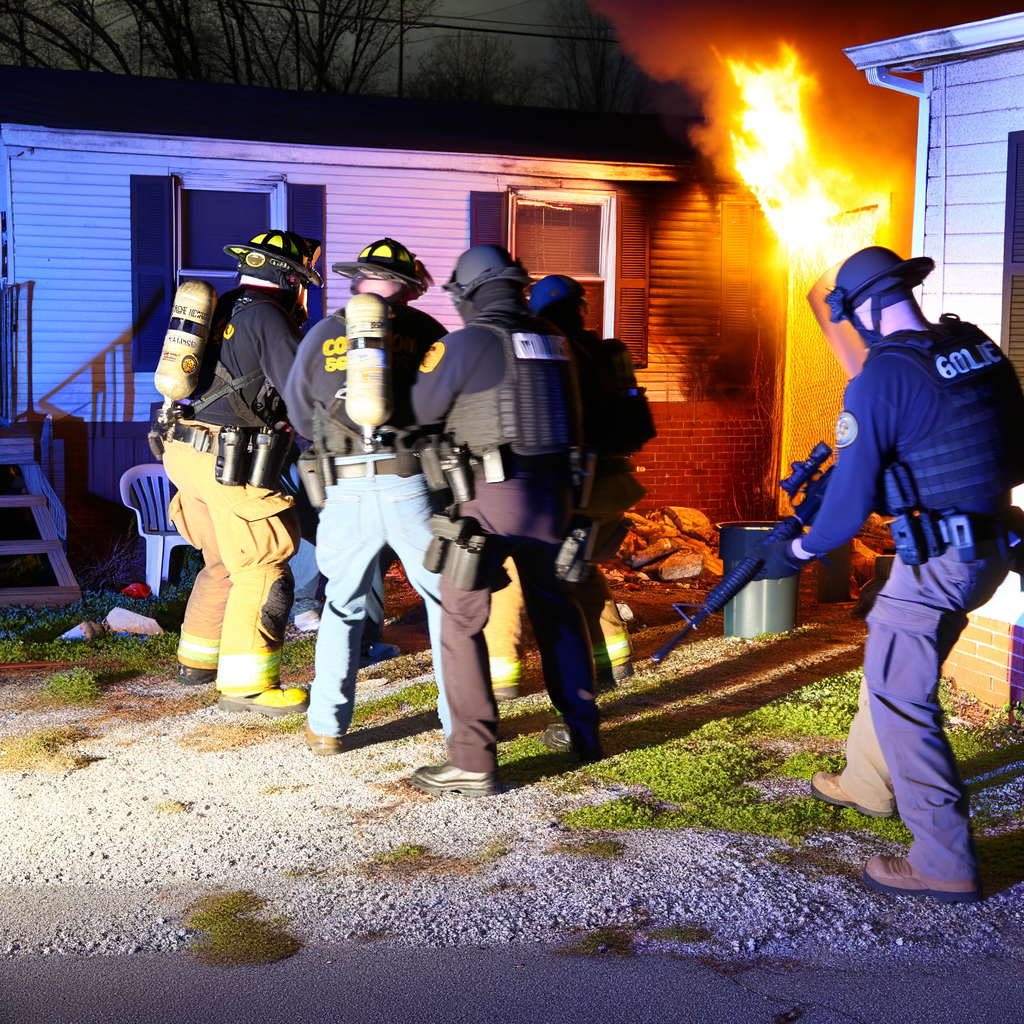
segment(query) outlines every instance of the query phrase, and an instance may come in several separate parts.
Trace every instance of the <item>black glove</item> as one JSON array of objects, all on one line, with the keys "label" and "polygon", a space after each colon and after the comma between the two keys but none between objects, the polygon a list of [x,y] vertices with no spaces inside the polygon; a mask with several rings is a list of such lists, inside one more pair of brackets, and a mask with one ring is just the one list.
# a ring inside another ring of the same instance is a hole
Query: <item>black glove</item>
[{"label": "black glove", "polygon": [[799,559],[791,552],[793,540],[786,539],[768,542],[756,555],[764,559],[765,563],[761,571],[754,579],[781,579],[796,575],[812,559]]}]

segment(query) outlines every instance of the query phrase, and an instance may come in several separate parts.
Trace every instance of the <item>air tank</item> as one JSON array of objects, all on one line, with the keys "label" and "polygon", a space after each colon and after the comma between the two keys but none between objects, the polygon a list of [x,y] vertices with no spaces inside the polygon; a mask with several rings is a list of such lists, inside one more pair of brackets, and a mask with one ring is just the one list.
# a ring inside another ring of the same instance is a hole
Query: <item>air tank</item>
[{"label": "air tank", "polygon": [[197,385],[203,355],[218,297],[213,285],[201,280],[186,280],[178,288],[173,299],[171,316],[154,379],[155,388],[169,401],[179,401],[191,395]]},{"label": "air tank", "polygon": [[393,315],[388,304],[382,297],[369,293],[354,295],[345,306],[346,333],[348,337],[346,399],[346,413],[352,421],[362,427],[364,449],[368,452],[373,450],[372,431],[387,421],[392,412],[391,389],[391,331],[390,320]]}]

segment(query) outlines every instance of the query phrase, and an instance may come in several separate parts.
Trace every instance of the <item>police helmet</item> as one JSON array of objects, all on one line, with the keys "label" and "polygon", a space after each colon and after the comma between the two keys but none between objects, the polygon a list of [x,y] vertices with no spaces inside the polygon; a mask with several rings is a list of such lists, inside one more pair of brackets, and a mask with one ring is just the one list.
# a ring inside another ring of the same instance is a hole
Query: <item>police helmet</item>
[{"label": "police helmet", "polygon": [[911,297],[911,289],[921,284],[934,268],[934,261],[926,256],[903,260],[892,250],[877,245],[863,249],[854,254],[843,263],[837,275],[836,287],[826,298],[832,311],[831,320],[836,323],[848,319],[858,326],[854,317],[855,311],[866,299],[871,298],[873,319],[877,319],[880,310]]},{"label": "police helmet", "polygon": [[442,288],[456,304],[469,298],[478,287],[488,281],[499,279],[513,280],[525,286],[531,282],[529,274],[504,248],[492,245],[477,245],[464,252],[460,257],[450,279]]},{"label": "police helmet", "polygon": [[584,300],[586,292],[585,287],[579,282],[572,278],[565,275],[550,275],[543,278],[533,285],[529,296],[528,305],[531,312],[535,315],[540,315],[542,310],[551,304],[570,297],[577,297]]},{"label": "police helmet", "polygon": [[403,245],[389,236],[369,244],[362,250],[356,260],[332,264],[333,272],[352,279],[354,283],[365,277],[396,281],[415,291],[417,296],[423,295],[433,283],[433,279],[422,263]]},{"label": "police helmet", "polygon": [[298,286],[322,285],[323,281],[314,265],[320,254],[320,240],[308,239],[292,231],[271,231],[258,234],[248,244],[231,244],[224,247],[224,252],[239,260],[239,274],[267,281],[284,290],[293,290]]}]

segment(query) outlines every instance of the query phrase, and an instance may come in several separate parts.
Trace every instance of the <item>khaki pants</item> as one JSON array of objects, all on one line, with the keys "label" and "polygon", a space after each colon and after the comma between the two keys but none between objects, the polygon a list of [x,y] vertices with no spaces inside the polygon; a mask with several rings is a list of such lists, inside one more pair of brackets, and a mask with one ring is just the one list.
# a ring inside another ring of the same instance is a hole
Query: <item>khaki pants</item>
[{"label": "khaki pants", "polygon": [[858,711],[851,724],[846,747],[847,764],[841,776],[840,783],[842,790],[856,803],[871,810],[882,811],[892,811],[895,805],[891,778],[877,738],[871,715],[870,696],[866,683],[862,679],[858,701]]},{"label": "khaki pants", "polygon": [[280,653],[295,586],[288,563],[297,550],[300,534],[298,517],[290,497],[263,488],[222,486],[215,480],[215,453],[201,453],[181,442],[170,441],[165,444],[164,467],[178,490],[170,505],[170,517],[181,535],[204,554],[205,568],[199,573],[187,606],[178,652],[179,663],[195,668],[217,668],[217,689],[232,696],[257,694],[278,685]]}]

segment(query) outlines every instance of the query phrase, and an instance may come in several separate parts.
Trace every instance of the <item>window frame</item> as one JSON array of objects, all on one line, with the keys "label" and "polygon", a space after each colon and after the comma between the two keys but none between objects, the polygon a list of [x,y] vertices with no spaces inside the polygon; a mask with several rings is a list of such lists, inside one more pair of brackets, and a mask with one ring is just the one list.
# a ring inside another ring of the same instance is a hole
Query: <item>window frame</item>
[{"label": "window frame", "polygon": [[616,317],[617,225],[617,193],[613,190],[556,189],[541,187],[511,187],[509,191],[508,216],[509,253],[515,258],[517,208],[520,200],[584,204],[602,206],[599,260],[599,277],[578,278],[584,285],[589,280],[599,280],[603,283],[604,295],[604,307],[602,335],[606,337],[614,336]]}]

